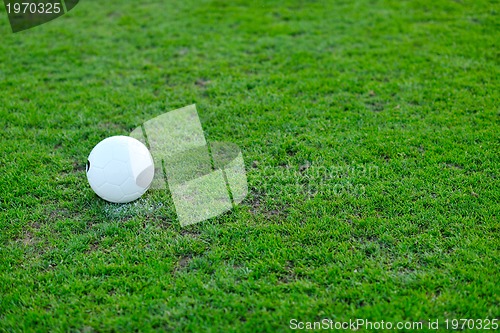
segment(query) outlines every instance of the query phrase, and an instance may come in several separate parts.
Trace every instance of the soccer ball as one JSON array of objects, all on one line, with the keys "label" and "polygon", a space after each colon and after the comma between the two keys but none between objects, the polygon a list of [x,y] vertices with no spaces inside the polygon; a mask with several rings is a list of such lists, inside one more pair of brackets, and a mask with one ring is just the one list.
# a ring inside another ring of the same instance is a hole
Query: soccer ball
[{"label": "soccer ball", "polygon": [[154,163],[151,154],[145,145],[139,141],[131,137],[125,136],[114,136],[105,139],[97,144],[93,149],[89,155],[86,169],[88,181],[94,192],[100,197],[110,202],[117,203],[126,203],[137,199],[145,193],[151,184],[154,176]]}]

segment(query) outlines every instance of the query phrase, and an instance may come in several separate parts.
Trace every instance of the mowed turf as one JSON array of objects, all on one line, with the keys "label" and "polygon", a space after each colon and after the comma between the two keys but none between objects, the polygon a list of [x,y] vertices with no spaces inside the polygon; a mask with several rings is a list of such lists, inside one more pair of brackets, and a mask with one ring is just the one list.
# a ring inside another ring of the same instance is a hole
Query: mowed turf
[{"label": "mowed turf", "polygon": [[[113,332],[166,330],[204,332],[288,332],[290,320],[315,321],[325,318],[340,321],[359,319],[426,322],[430,320],[500,318],[500,243],[499,239],[500,189],[499,6],[497,1],[464,0],[456,1],[171,1],[87,0],[61,18],[27,31],[12,35],[3,6],[0,15],[0,331],[52,331]],[[134,203],[124,205],[108,204],[97,197],[88,186],[85,173],[86,158],[95,144],[111,135],[125,135],[145,121],[163,113],[196,102],[207,140],[233,142],[242,149],[246,165],[250,194],[233,212],[181,229],[169,194],[153,190]]]}]

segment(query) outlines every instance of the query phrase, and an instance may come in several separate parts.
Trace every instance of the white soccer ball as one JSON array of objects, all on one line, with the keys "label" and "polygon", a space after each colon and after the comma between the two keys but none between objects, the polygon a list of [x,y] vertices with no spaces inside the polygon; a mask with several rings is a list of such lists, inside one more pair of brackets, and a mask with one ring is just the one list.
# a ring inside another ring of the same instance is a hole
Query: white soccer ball
[{"label": "white soccer ball", "polygon": [[151,154],[145,145],[139,141],[131,137],[125,136],[114,136],[105,139],[97,144],[93,149],[88,157],[87,170],[87,176],[90,186],[98,196],[110,202],[117,203],[126,203],[137,199],[145,193],[151,184],[154,176],[154,163]]}]

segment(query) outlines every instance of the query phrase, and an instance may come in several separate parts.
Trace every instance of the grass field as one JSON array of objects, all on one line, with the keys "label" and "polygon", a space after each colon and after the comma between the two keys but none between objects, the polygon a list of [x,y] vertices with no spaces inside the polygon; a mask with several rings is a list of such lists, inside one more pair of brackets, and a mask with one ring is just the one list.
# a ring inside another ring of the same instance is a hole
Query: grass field
[{"label": "grass field", "polygon": [[[429,320],[500,318],[500,106],[499,1],[466,0],[446,1],[298,1],[172,1],[86,0],[60,19],[24,32],[11,34],[3,4],[0,8],[0,332],[43,331],[119,332],[165,330],[203,332],[280,332],[290,330],[290,320],[307,321],[357,319],[422,322],[425,326]],[[111,135],[125,135],[151,117],[196,102],[207,140],[235,142],[244,153],[250,194],[235,210],[202,223],[180,228],[169,194],[153,190],[134,203],[123,205],[109,204],[99,199],[88,186],[85,173],[86,157],[97,142]]]}]

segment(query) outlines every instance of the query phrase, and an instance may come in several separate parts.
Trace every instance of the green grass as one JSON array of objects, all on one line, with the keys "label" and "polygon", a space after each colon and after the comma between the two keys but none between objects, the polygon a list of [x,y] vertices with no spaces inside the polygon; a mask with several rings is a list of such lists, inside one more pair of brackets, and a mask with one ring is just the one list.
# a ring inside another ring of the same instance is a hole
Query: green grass
[{"label": "green grass", "polygon": [[[312,321],[327,318],[338,321],[360,318],[397,322],[500,317],[500,227],[500,122],[499,5],[497,1],[466,0],[404,1],[220,1],[85,1],[61,18],[22,33],[12,34],[2,5],[0,12],[0,295],[0,331],[73,331],[92,332],[169,330],[203,332],[288,332],[290,320]],[[250,195],[233,212],[181,229],[168,194],[151,191],[134,204],[112,205],[98,199],[87,184],[84,170],[87,155],[95,144],[109,135],[125,135],[141,123],[164,112],[196,102],[208,140],[236,142],[245,156]]]}]

